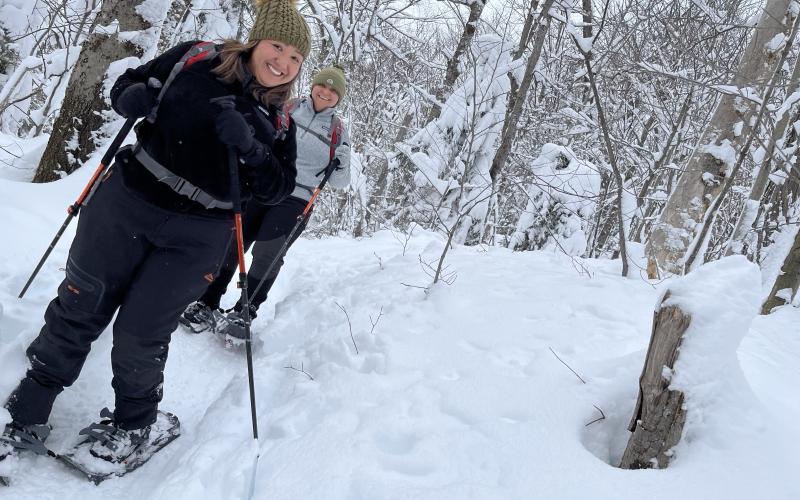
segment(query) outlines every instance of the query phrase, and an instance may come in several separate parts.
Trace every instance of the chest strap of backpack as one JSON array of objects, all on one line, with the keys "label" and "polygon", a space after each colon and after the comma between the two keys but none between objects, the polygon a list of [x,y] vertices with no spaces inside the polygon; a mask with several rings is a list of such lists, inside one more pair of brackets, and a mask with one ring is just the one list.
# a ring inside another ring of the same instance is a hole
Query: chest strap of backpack
[{"label": "chest strap of backpack", "polygon": [[177,193],[186,197],[202,205],[207,209],[233,209],[233,204],[229,201],[220,201],[182,177],[175,175],[169,170],[149,155],[138,141],[131,149],[134,156],[142,166],[143,166],[161,182],[165,184]]}]

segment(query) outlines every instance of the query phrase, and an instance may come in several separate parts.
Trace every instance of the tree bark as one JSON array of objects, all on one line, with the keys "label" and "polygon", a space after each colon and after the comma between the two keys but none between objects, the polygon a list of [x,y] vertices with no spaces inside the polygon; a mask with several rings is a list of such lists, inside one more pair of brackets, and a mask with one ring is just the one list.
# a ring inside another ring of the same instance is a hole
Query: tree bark
[{"label": "tree bark", "polygon": [[[33,180],[35,182],[47,182],[56,180],[78,168],[96,149],[95,134],[103,123],[102,111],[109,109],[102,92],[107,70],[112,62],[131,56],[140,57],[144,54],[141,47],[119,37],[117,33],[109,34],[95,31],[84,43],[77,63],[71,74],[62,106]],[[139,31],[152,27],[134,9],[144,0],[105,0],[98,16],[98,24],[107,25],[114,20],[119,20],[119,31]]]},{"label": "tree bark", "polygon": [[[459,67],[464,54],[474,38],[478,21],[486,4],[485,0],[472,0],[469,4],[469,15],[455,50],[448,62],[444,81],[437,91],[436,96],[438,103],[444,103],[448,96],[452,91],[454,83],[460,74]],[[435,104],[431,109],[427,118],[426,124],[438,118],[441,112],[441,106]]]},{"label": "tree bark", "polygon": [[[778,157],[774,158],[776,147],[780,150],[785,143],[784,139],[788,125],[798,121],[798,112],[792,113],[787,109],[781,118],[776,124],[771,135],[765,156],[759,169],[748,199],[734,229],[733,233],[727,247],[725,255],[740,254],[745,250],[745,242],[759,211],[759,203],[763,196],[774,164],[782,165],[790,160],[779,152]],[[795,63],[789,83],[786,88],[788,96],[797,89],[800,82],[800,58]]]},{"label": "tree bark", "polygon": [[627,237],[625,229],[624,211],[623,202],[624,190],[623,180],[616,157],[615,151],[611,142],[610,135],[604,111],[601,104],[599,92],[597,88],[591,63],[592,51],[584,52],[577,40],[575,40],[576,46],[583,56],[588,79],[598,115],[598,119],[601,129],[601,133],[617,187],[617,194],[616,205],[619,245],[620,257],[622,261],[622,277],[628,277],[628,260],[626,246],[626,241]]},{"label": "tree bark", "polygon": [[490,170],[490,175],[493,186],[493,192],[497,192],[495,186],[502,170],[506,163],[516,135],[516,131],[524,102],[531,85],[535,68],[539,60],[550,23],[549,11],[555,0],[545,0],[542,6],[541,13],[536,24],[536,30],[533,37],[534,43],[531,53],[528,59],[524,75],[518,89],[509,95],[509,106],[506,113],[501,138],[501,142],[493,160]]},{"label": "tree bark", "polygon": [[674,274],[684,274],[684,258],[698,234],[698,228],[708,215],[707,211],[720,194],[732,167],[731,162],[720,159],[722,149],[739,153],[752,132],[751,120],[757,109],[756,103],[740,94],[743,89],[752,88],[758,93],[765,87],[774,73],[781,56],[779,48],[770,48],[769,43],[782,33],[787,39],[795,17],[789,11],[790,0],[769,0],[762,16],[745,51],[732,85],[736,90],[723,96],[675,188],[669,198],[658,223],[654,227],[647,244],[647,258],[655,263],[650,265]]},{"label": "tree bark", "polygon": [[[749,120],[752,129],[741,147],[736,159],[736,163],[732,165],[723,182],[721,190],[708,208],[708,213],[703,222],[696,230],[695,240],[691,246],[685,257],[684,272],[688,273],[701,256],[704,243],[710,234],[714,221],[727,194],[732,188],[737,175],[747,156],[768,106],[760,106],[758,113]],[[774,90],[781,75],[781,69],[791,51],[798,27],[796,20],[796,13],[788,17],[792,23],[791,32],[788,41],[784,41],[784,47],[769,84],[763,94],[762,98],[765,103],[770,102]]]},{"label": "tree bark", "polygon": [[768,297],[762,307],[761,314],[769,314],[774,308],[791,303],[797,292],[800,285],[800,232],[799,230],[794,240],[793,245],[787,255],[781,268],[781,272],[777,278]]},{"label": "tree bark", "polygon": [[640,382],[639,395],[628,430],[633,432],[630,438],[620,464],[622,469],[666,468],[669,464],[670,456],[669,450],[679,442],[686,418],[686,414],[683,405],[684,396],[682,392],[669,389],[670,378],[665,376],[674,366],[685,333],[690,325],[691,317],[675,306],[662,306],[670,295],[668,291],[654,315],[651,338]]},{"label": "tree bark", "polygon": [[532,22],[535,9],[538,4],[538,0],[531,0],[531,8],[522,35],[517,55],[521,58],[528,43],[532,38],[533,44],[522,79],[518,86],[515,76],[509,75],[511,86],[502,131],[500,135],[500,144],[495,154],[489,171],[491,182],[491,193],[485,219],[483,223],[484,231],[481,240],[486,241],[490,234],[488,220],[489,214],[494,212],[498,189],[498,183],[516,138],[517,127],[528,92],[533,81],[534,71],[541,55],[544,43],[550,24],[551,17],[549,11],[555,0],[544,0],[539,17],[535,17],[536,23]]}]

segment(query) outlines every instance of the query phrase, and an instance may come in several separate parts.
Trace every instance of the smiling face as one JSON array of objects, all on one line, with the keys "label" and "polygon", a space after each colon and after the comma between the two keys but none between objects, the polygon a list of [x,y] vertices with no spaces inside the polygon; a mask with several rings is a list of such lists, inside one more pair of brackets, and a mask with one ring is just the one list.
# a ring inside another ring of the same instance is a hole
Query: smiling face
[{"label": "smiling face", "polygon": [[249,69],[259,83],[265,87],[275,87],[292,81],[298,74],[304,59],[302,54],[294,47],[279,41],[265,39],[260,41],[253,50],[248,63]]},{"label": "smiling face", "polygon": [[311,95],[315,111],[319,112],[334,106],[338,103],[339,97],[336,91],[332,88],[325,85],[318,84],[313,86],[311,91]]}]

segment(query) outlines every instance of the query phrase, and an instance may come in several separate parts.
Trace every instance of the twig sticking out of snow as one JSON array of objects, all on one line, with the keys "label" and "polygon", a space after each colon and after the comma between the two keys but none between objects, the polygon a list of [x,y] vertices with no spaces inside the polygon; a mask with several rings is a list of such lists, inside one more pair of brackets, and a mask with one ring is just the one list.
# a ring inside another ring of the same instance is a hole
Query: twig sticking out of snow
[{"label": "twig sticking out of snow", "polygon": [[582,383],[586,384],[586,381],[574,370],[566,363],[560,358],[552,348],[553,347],[548,347],[549,349],[559,361],[567,367],[572,373],[576,375],[576,376]]},{"label": "twig sticking out of snow", "polygon": [[337,302],[335,302],[338,307],[343,311],[346,317],[348,324],[351,339],[355,349],[357,355],[358,353],[359,355],[359,351],[356,344],[353,333],[351,321],[350,322],[349,316],[345,308],[342,306]]},{"label": "twig sticking out of snow", "polygon": [[301,362],[301,368],[299,369],[290,364],[289,366],[285,366],[284,368],[299,372],[305,374],[309,379],[313,381],[314,380],[313,376],[304,370],[304,366]]},{"label": "twig sticking out of snow", "polygon": [[429,288],[425,286],[413,285],[401,282],[401,285],[408,287],[414,288],[418,288],[426,291],[427,294],[428,289]]},{"label": "twig sticking out of snow", "polygon": [[374,330],[382,316],[383,306],[381,306],[379,313],[377,317],[373,322],[371,314],[370,317],[370,321],[372,325],[372,327],[370,331],[370,334],[374,334]]},{"label": "twig sticking out of snow", "polygon": [[600,412],[601,416],[585,424],[587,427],[592,424],[605,419],[606,417],[603,411],[598,406],[594,405],[593,406]]}]

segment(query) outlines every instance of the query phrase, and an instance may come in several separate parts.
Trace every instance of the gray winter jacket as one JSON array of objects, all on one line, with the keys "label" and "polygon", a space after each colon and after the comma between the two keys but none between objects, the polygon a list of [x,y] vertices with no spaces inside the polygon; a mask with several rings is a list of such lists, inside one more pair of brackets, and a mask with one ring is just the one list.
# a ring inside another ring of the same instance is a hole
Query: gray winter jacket
[{"label": "gray winter jacket", "polygon": [[[299,100],[290,111],[290,115],[297,128],[296,133],[297,153],[296,164],[297,172],[295,189],[291,195],[306,200],[310,200],[313,191],[322,178],[322,172],[329,162],[332,119],[335,115],[334,108],[329,108],[318,113],[314,110],[312,100],[307,97]],[[349,136],[345,128],[341,126],[335,157],[339,159],[341,169],[334,172],[328,182],[333,187],[339,189],[346,188],[350,183],[350,151]]]}]

